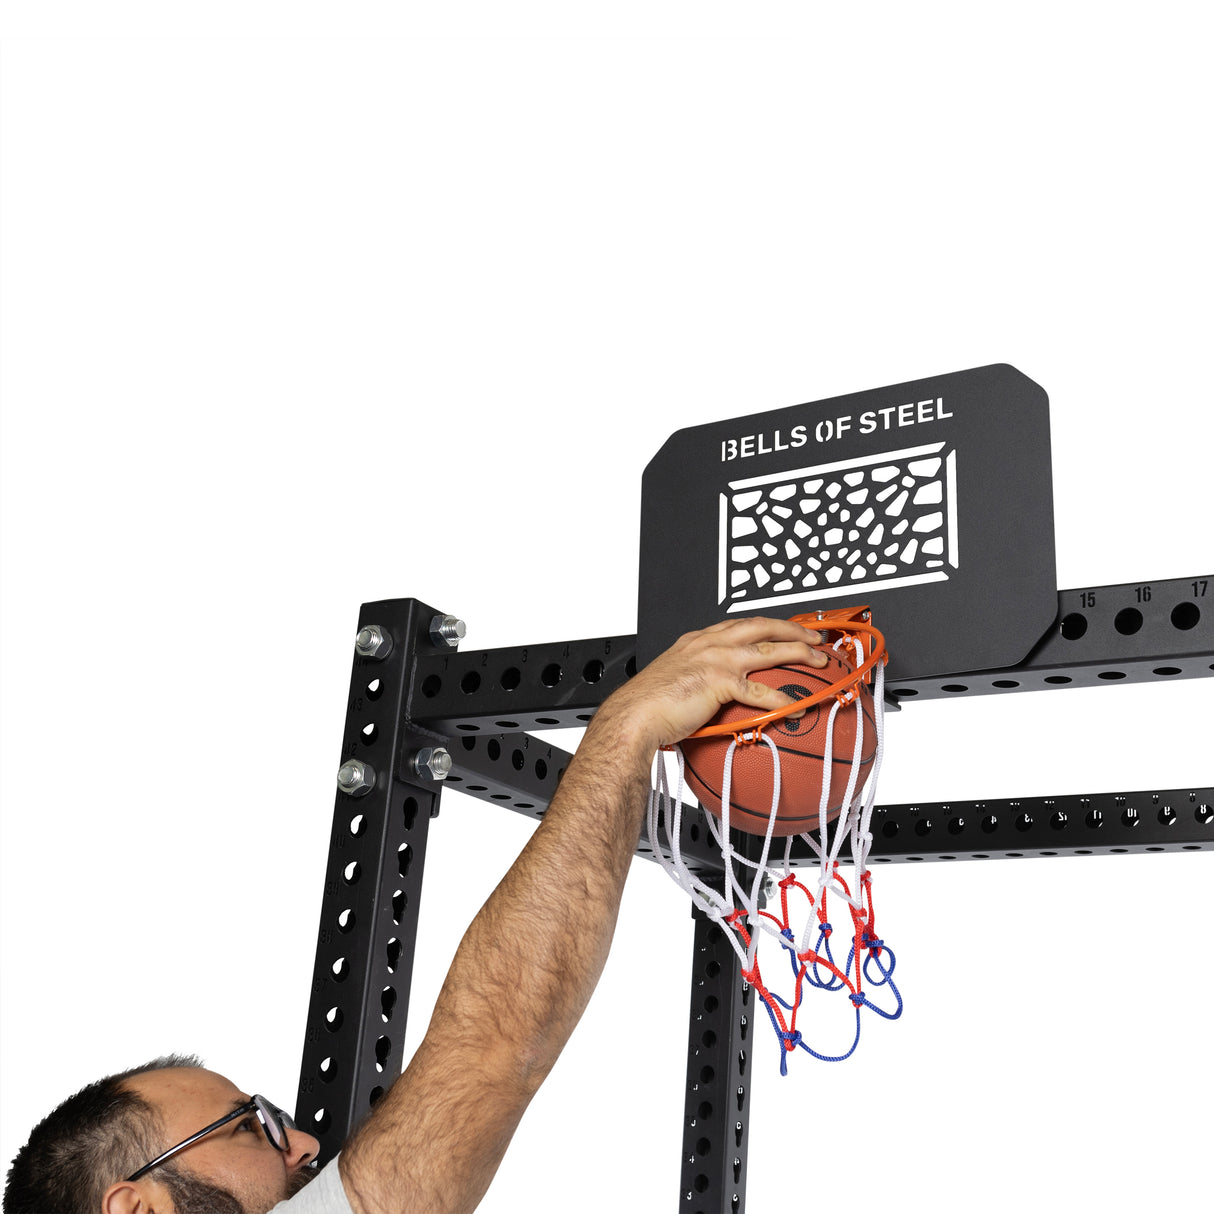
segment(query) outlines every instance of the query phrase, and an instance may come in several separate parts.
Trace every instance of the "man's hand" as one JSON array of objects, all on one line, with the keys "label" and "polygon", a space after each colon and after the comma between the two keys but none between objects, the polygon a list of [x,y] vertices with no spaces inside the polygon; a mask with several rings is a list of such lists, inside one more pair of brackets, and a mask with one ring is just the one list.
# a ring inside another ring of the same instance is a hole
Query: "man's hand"
[{"label": "man's hand", "polygon": [[787,621],[759,617],[726,621],[696,632],[686,634],[605,702],[595,719],[609,720],[632,736],[649,757],[660,747],[677,743],[711,719],[722,705],[735,701],[763,712],[778,710],[794,701],[776,689],[748,679],[752,672],[782,665],[826,666],[826,654],[812,647],[823,642],[821,634]]}]

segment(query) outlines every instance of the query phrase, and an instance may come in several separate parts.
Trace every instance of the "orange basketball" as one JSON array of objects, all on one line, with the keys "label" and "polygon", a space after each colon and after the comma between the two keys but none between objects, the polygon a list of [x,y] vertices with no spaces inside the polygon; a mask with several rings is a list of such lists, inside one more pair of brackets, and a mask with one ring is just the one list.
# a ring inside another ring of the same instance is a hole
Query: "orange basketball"
[{"label": "orange basketball", "polygon": [[[782,837],[817,830],[823,777],[823,757],[833,697],[809,708],[801,719],[784,718],[764,728],[763,734],[774,742],[779,752],[781,789],[773,835]],[[734,750],[730,803],[730,826],[761,836],[766,835],[773,797],[773,755],[766,742],[739,744]],[[839,707],[834,724],[827,821],[833,821],[841,811],[852,769],[858,703],[864,716],[860,769],[854,791],[859,792],[869,772],[877,746],[872,698],[867,686],[861,682],[856,703]],[[726,735],[686,739],[682,742],[687,782],[706,810],[720,817],[725,758],[732,736]],[[854,669],[831,648],[826,647],[827,665],[822,670],[800,665],[782,666],[752,673],[749,677],[799,699],[815,694],[848,675]],[[746,720],[760,714],[758,710],[734,702],[723,707],[708,725]]]}]

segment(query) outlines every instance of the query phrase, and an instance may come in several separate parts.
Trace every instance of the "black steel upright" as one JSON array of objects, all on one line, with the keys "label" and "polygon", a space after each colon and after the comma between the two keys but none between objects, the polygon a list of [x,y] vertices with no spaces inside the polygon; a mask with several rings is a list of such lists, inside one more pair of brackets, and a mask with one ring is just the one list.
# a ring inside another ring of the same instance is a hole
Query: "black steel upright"
[{"label": "black steel upright", "polygon": [[322,1162],[332,1159],[348,1136],[401,1071],[428,830],[438,810],[440,783],[413,769],[414,756],[439,740],[408,723],[407,704],[419,654],[435,649],[430,627],[439,613],[414,599],[364,604],[359,619],[359,639],[351,677],[316,954],[299,1083],[296,1119],[320,1140]]}]

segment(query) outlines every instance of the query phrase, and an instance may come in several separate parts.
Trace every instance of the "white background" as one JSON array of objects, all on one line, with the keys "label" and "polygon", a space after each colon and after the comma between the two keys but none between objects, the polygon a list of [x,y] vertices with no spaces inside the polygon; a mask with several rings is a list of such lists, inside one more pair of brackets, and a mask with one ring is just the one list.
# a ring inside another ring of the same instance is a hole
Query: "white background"
[{"label": "white background", "polygon": [[[1210,573],[1210,47],[1194,5],[867,5],[851,14],[670,5],[407,16],[351,5],[340,27],[318,6],[209,5],[205,21],[164,5],[45,6],[9,17],[3,57],[3,1159],[6,1166],[35,1121],[82,1083],[171,1050],[196,1051],[238,1084],[291,1104],[296,1086],[355,622],[362,601],[413,596],[465,618],[475,648],[634,631],[640,474],[676,428],[988,363],[1009,361],[1047,388],[1052,404],[1058,583],[1064,588]],[[877,876],[883,930],[897,948],[906,1015],[869,1025],[853,1060],[828,1068],[801,1055],[781,1081],[774,1040],[755,1050],[748,1209],[772,1211],[798,1186],[822,1209],[1136,1209],[1169,1203],[1202,1182],[1208,1161],[1210,854],[884,868]],[[638,862],[625,896],[616,948],[589,1013],[525,1120],[483,1210],[674,1211],[677,1203],[691,920],[682,895],[658,870]],[[1203,681],[924,705],[893,720],[881,800],[1126,790],[1210,783],[1211,685]],[[523,819],[447,793],[431,838],[407,1049],[415,1047],[461,931],[528,837]]]}]

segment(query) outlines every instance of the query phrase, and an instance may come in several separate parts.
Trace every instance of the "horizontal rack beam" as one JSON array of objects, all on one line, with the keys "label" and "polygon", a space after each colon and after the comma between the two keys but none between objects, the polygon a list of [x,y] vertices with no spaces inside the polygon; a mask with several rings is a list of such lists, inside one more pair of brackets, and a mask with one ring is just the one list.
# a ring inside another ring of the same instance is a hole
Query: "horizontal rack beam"
[{"label": "horizontal rack beam", "polygon": [[[1008,669],[888,682],[887,697],[895,705],[908,701],[1176,680],[1214,675],[1214,576],[1060,591],[1055,624],[1022,664]],[[446,737],[585,726],[605,699],[636,672],[636,636],[623,636],[444,654],[419,654],[409,713],[414,724]]]},{"label": "horizontal rack beam", "polygon": [[[872,822],[873,843],[871,863],[1119,854],[1214,849],[1214,787],[875,806]],[[572,755],[527,734],[467,737],[456,742],[449,784],[457,790],[537,819],[542,818]],[[721,871],[721,857],[700,807],[684,806],[680,846],[690,866],[701,876]],[[799,863],[812,859],[810,848],[798,839],[791,854]],[[654,859],[646,836],[636,852],[642,858]],[[747,837],[735,834],[739,850]]]},{"label": "horizontal rack beam", "polygon": [[586,726],[606,698],[636,673],[636,635],[437,654],[419,655],[409,717],[419,726],[450,737],[479,732],[498,733]]},{"label": "horizontal rack beam", "polygon": [[1021,664],[1005,669],[887,682],[885,695],[897,702],[1028,691],[1181,680],[1214,674],[1214,574],[1201,577],[1061,591],[1055,624]]}]

